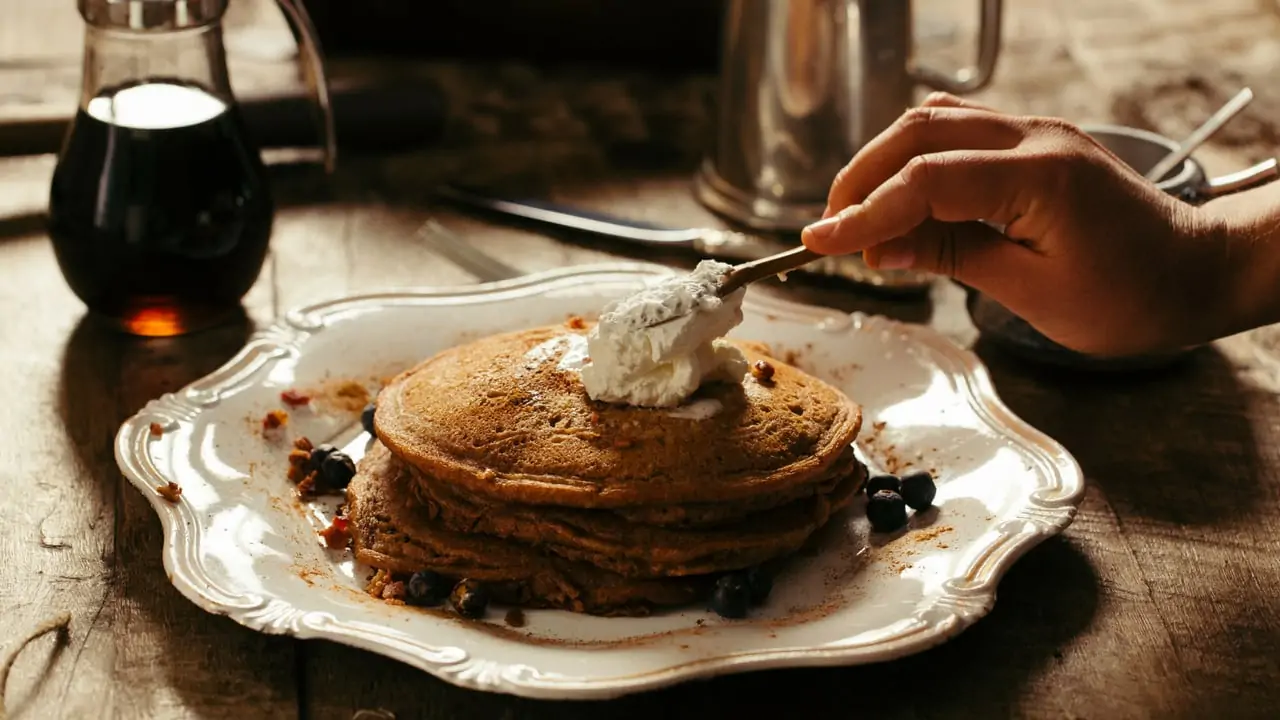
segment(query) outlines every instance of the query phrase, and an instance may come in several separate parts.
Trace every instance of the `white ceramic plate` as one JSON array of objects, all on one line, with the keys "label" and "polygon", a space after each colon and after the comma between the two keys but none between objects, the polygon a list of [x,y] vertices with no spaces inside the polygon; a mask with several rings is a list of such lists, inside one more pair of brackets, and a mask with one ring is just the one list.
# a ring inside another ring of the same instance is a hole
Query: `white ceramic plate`
[{"label": "white ceramic plate", "polygon": [[[445,347],[488,333],[565,320],[570,314],[588,314],[666,270],[652,265],[620,264],[565,269],[494,284],[364,295],[304,307],[259,334],[224,367],[181,391],[153,401],[120,428],[116,456],[125,475],[152,501],[165,533],[164,563],[175,586],[198,606],[264,632],[333,640],[393,657],[460,686],[544,698],[603,698],[650,689],[695,678],[763,668],[867,663],[918,652],[954,636],[990,610],[1000,578],[1021,553],[1070,524],[1084,489],[1077,463],[1061,446],[1016,418],[998,399],[978,358],[927,328],[751,297],[738,336],[767,341],[780,353],[793,350],[798,365],[838,385],[866,409],[859,450],[873,468],[918,467],[933,470],[940,481],[934,509],[912,519],[910,530],[891,538],[869,535],[862,500],[832,522],[819,553],[798,558],[779,577],[767,604],[747,620],[726,621],[698,607],[641,619],[588,617],[559,611],[528,611],[524,628],[507,627],[502,608],[492,608],[483,623],[375,600],[361,591],[369,571],[353,562],[348,551],[325,550],[317,537],[334,505],[300,503],[285,475],[288,440],[265,440],[259,422],[285,389],[313,387],[327,379],[383,377]],[[367,440],[354,416],[303,410],[291,413],[290,432],[342,445],[359,457]],[[184,488],[180,502],[171,504],[153,490],[171,480]],[[165,433],[153,437],[151,423],[159,423]]]}]

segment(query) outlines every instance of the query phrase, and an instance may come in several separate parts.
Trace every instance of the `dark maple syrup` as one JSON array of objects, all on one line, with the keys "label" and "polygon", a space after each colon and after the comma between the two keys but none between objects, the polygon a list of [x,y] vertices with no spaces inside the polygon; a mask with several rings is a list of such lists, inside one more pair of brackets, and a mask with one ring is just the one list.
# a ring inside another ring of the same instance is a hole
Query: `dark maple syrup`
[{"label": "dark maple syrup", "polygon": [[154,79],[101,91],[79,111],[66,140],[51,183],[49,231],[60,268],[70,287],[90,310],[136,335],[169,336],[206,328],[232,316],[261,271],[269,245],[274,209],[261,160],[235,105],[191,84]]}]

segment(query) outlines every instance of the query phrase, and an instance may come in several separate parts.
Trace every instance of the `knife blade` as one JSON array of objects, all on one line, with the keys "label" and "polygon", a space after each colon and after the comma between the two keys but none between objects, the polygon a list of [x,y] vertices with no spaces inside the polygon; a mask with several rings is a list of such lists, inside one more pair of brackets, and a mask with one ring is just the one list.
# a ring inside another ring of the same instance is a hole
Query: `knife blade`
[{"label": "knife blade", "polygon": [[[538,226],[572,231],[585,236],[612,241],[621,241],[632,246],[678,249],[727,261],[753,261],[793,248],[796,244],[765,236],[714,228],[672,228],[540,200],[507,198],[491,195],[483,191],[455,185],[447,185],[437,189],[437,197],[465,209],[477,210],[504,218],[523,221]],[[869,268],[857,254],[838,256],[827,256],[802,267],[798,272],[838,278],[893,294],[916,295],[927,293],[932,284],[933,276],[913,271],[880,271]]]}]

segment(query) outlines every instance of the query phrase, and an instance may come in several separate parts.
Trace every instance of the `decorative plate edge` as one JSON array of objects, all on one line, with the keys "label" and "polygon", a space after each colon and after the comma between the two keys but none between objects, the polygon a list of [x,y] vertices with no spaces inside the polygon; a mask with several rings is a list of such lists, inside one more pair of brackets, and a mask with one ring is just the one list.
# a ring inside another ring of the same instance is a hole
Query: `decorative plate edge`
[{"label": "decorative plate edge", "polygon": [[267,634],[290,634],[302,639],[327,639],[389,656],[461,687],[545,699],[606,699],[728,673],[787,667],[811,667],[887,661],[936,646],[984,617],[995,604],[997,585],[1014,562],[1045,539],[1061,532],[1071,523],[1084,493],[1084,478],[1076,460],[1061,445],[1016,416],[999,398],[986,368],[976,356],[930,328],[861,313],[845,314],[772,297],[748,298],[747,308],[835,332],[888,331],[911,337],[950,365],[952,376],[964,382],[959,389],[991,427],[1051,472],[1057,481],[1030,494],[1026,510],[977,551],[965,577],[946,581],[942,597],[916,614],[905,629],[870,641],[811,648],[742,652],[699,660],[632,676],[583,680],[539,671],[532,667],[474,657],[459,647],[433,647],[364,623],[345,623],[324,612],[306,611],[286,601],[223,589],[208,576],[199,560],[200,534],[191,531],[194,513],[185,501],[168,502],[154,488],[169,481],[150,458],[151,422],[160,423],[165,434],[189,431],[196,416],[236,390],[265,365],[298,352],[309,335],[322,331],[332,316],[394,304],[435,305],[513,299],[578,287],[585,278],[628,280],[672,274],[671,268],[644,263],[612,263],[557,269],[500,282],[454,287],[397,290],[337,298],[298,308],[252,336],[245,348],[220,368],[178,391],[156,399],[123,423],[116,436],[115,455],[123,474],[147,497],[160,519],[165,539],[164,565],[173,585],[197,606]]}]

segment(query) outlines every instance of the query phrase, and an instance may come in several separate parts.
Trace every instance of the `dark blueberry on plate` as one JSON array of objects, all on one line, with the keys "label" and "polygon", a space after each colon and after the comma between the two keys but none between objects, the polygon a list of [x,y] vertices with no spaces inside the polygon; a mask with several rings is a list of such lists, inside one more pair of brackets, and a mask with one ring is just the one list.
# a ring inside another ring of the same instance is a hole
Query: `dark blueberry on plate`
[{"label": "dark blueberry on plate", "polygon": [[936,494],[936,485],[930,474],[925,471],[918,471],[904,476],[901,481],[901,495],[906,504],[916,510],[922,510],[931,506]]},{"label": "dark blueberry on plate", "polygon": [[321,477],[325,488],[334,489],[346,488],[356,472],[355,463],[349,456],[340,451],[332,451],[324,460],[321,465]]},{"label": "dark blueberry on plate", "polygon": [[307,464],[307,472],[320,471],[324,460],[337,450],[332,444],[323,444],[312,449],[308,457]]},{"label": "dark blueberry on plate", "polygon": [[464,579],[455,586],[450,596],[450,601],[456,612],[464,617],[474,619],[481,617],[485,613],[489,600],[488,591],[479,581]]},{"label": "dark blueberry on plate", "polygon": [[872,496],[877,492],[883,490],[888,490],[895,493],[901,492],[901,482],[895,475],[878,475],[870,478],[865,485],[865,492],[868,497]]},{"label": "dark blueberry on plate", "polygon": [[450,582],[434,571],[426,570],[412,574],[407,585],[407,599],[411,604],[425,606],[437,606],[449,595],[451,588]]},{"label": "dark blueberry on plate", "polygon": [[773,587],[773,576],[760,565],[747,570],[745,579],[748,587],[750,600],[753,605],[759,605],[766,600]]},{"label": "dark blueberry on plate", "polygon": [[888,533],[893,532],[904,526],[907,522],[905,501],[898,493],[888,490],[880,490],[871,496],[867,505],[866,514],[873,531],[881,533]]},{"label": "dark blueberry on plate", "polygon": [[745,617],[750,604],[751,594],[745,575],[738,573],[731,573],[718,578],[711,599],[711,609],[722,617],[733,619]]},{"label": "dark blueberry on plate", "polygon": [[361,422],[364,430],[372,436],[375,435],[374,420],[376,405],[370,402],[363,410],[361,414]]}]

